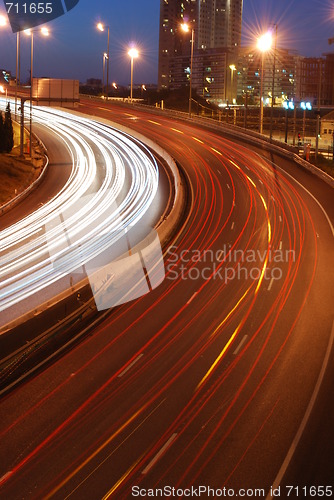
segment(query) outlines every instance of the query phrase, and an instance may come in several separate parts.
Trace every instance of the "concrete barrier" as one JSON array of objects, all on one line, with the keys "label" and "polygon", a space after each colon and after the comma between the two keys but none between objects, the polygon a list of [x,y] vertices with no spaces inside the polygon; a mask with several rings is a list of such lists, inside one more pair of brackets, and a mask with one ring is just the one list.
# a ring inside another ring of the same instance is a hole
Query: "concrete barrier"
[{"label": "concrete barrier", "polygon": [[[41,171],[39,175],[36,180],[21,193],[0,207],[0,215],[2,215],[10,210],[24,199],[34,191],[39,185],[42,181],[46,173],[47,169],[49,165],[49,160],[47,156],[47,150],[45,146],[41,140],[36,136],[37,141],[37,145],[34,146],[32,157],[32,165],[36,168],[41,168]],[[13,127],[15,128],[19,126],[16,122],[13,122]],[[25,129],[25,136],[29,135]]]}]

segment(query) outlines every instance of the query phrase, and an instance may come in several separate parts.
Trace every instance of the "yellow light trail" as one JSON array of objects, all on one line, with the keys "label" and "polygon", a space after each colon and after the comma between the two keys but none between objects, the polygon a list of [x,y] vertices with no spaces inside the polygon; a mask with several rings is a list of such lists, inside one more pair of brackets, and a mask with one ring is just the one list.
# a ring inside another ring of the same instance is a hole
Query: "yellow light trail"
[{"label": "yellow light trail", "polygon": [[236,163],[231,160],[229,160],[231,164],[235,166],[236,168],[240,170],[240,168]]},{"label": "yellow light trail", "polygon": [[191,137],[194,138],[192,139],[202,144],[203,144],[205,143],[201,140],[195,137]]},{"label": "yellow light trail", "polygon": [[247,177],[247,178],[252,185],[256,188],[256,186],[252,179],[248,176]]},{"label": "yellow light trail", "polygon": [[231,310],[221,323],[218,325],[214,331],[210,336],[211,339],[217,332],[226,322],[237,308],[246,296],[252,286],[252,284],[246,291],[236,304]]},{"label": "yellow light trail", "polygon": [[131,473],[138,464],[141,461],[145,454],[142,454],[138,459],[123,475],[113,486],[103,497],[102,500],[106,500],[111,497],[111,496],[120,486],[126,479]]},{"label": "yellow light trail", "polygon": [[222,153],[214,148],[212,147],[211,146],[211,150],[218,154],[218,155],[222,156]]},{"label": "yellow light trail", "polygon": [[[271,229],[271,226],[269,218],[267,205],[262,195],[260,195],[261,200],[263,204],[267,214],[268,236],[268,243],[270,246],[272,233]],[[268,251],[267,253],[266,260],[265,260],[260,277],[258,284],[255,291],[255,295],[257,294],[259,290],[263,280],[265,272],[268,262]]]},{"label": "yellow light trail", "polygon": [[[120,427],[101,445],[83,462],[70,474],[55,488],[44,498],[47,500],[51,498],[81,470],[95,457],[112,441],[126,428],[149,406],[149,402],[143,406],[136,412]],[[133,467],[136,465],[135,463]]]},{"label": "yellow light trail", "polygon": [[257,294],[262,283],[264,276],[268,261],[268,254],[267,254],[265,262],[263,266],[259,281],[255,291],[255,295]]},{"label": "yellow light trail", "polygon": [[237,335],[241,327],[242,323],[242,321],[238,326],[221,352],[205,375],[197,386],[196,391],[202,386],[206,379],[207,379],[214,369],[218,364],[233,341]]}]

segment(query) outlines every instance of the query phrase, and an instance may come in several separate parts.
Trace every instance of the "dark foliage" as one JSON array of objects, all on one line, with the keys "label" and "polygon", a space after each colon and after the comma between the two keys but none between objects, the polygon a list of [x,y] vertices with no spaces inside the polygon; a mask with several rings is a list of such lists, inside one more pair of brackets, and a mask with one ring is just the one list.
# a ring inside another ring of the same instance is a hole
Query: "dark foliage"
[{"label": "dark foliage", "polygon": [[8,102],[6,109],[4,118],[0,110],[0,153],[9,153],[13,149],[14,143],[14,136],[12,123],[10,106]]}]

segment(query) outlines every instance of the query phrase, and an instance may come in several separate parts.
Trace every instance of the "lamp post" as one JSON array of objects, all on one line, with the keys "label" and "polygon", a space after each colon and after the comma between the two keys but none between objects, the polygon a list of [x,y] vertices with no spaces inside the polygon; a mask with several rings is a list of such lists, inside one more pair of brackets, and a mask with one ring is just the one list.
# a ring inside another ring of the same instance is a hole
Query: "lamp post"
[{"label": "lamp post", "polygon": [[263,88],[264,66],[264,56],[266,51],[270,50],[272,43],[272,36],[270,32],[267,32],[258,39],[257,47],[261,52],[261,72],[260,95],[260,121],[259,130],[261,135],[263,132]]},{"label": "lamp post", "polygon": [[233,79],[234,73],[235,70],[236,72],[236,66],[234,64],[230,64],[229,67],[231,71],[231,101],[233,105],[233,101],[234,89],[233,83],[234,77]]},{"label": "lamp post", "polygon": [[[32,110],[33,88],[33,71],[34,49],[34,33],[36,33],[32,30],[28,29],[24,30],[25,34],[31,37],[31,43],[30,66],[30,156],[32,156]],[[46,37],[49,36],[49,32],[48,28],[44,27],[42,27],[40,31],[41,34]]]},{"label": "lamp post", "polygon": [[130,101],[132,104],[133,100],[133,73],[134,59],[137,58],[138,58],[139,54],[138,50],[135,48],[131,48],[128,53],[129,57],[130,55],[131,63],[131,74],[130,93]]},{"label": "lamp post", "polygon": [[104,95],[105,93],[105,63],[106,59],[108,59],[107,53],[105,51],[103,54],[103,74],[102,87],[102,91]]},{"label": "lamp post", "polygon": [[16,73],[15,92],[15,119],[17,116],[17,99],[18,89],[18,85],[20,82],[20,36],[21,32],[17,32],[16,54]]},{"label": "lamp post", "polygon": [[[192,109],[192,84],[193,68],[193,64],[194,44],[194,30],[195,29],[191,28],[191,55],[190,68],[189,89],[189,116],[191,119]],[[182,29],[186,33],[190,31],[189,25],[185,23],[181,25]]]},{"label": "lamp post", "polygon": [[273,127],[273,110],[275,103],[275,82],[276,62],[277,41],[277,35],[278,25],[274,23],[275,31],[275,39],[273,57],[273,68],[272,89],[272,98],[271,103],[270,124],[270,140],[272,139]]},{"label": "lamp post", "polygon": [[108,96],[109,80],[109,53],[110,35],[110,31],[109,26],[105,26],[101,23],[98,23],[97,26],[98,30],[102,32],[104,32],[105,28],[107,29],[107,57],[106,55],[107,63],[107,74],[106,91],[107,89],[106,96],[107,100],[108,100]]},{"label": "lamp post", "polygon": [[[7,25],[7,20],[5,16],[1,15],[0,16],[0,28],[8,26]],[[6,89],[2,86],[0,86],[0,92],[6,94],[6,106],[7,104],[7,87]],[[16,95],[15,97],[15,117],[16,115]]]}]

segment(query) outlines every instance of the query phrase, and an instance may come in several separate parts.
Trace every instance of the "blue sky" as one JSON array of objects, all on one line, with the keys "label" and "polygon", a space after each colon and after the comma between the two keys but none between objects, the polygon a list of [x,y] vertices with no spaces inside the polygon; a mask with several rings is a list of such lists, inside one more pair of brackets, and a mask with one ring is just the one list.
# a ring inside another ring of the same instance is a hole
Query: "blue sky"
[{"label": "blue sky", "polygon": [[[142,54],[135,64],[135,82],[157,82],[159,14],[159,0],[80,0],[78,5],[66,15],[50,23],[51,36],[47,40],[35,35],[34,75],[39,76],[74,78],[84,81],[90,77],[102,78],[102,53],[106,51],[107,41],[106,34],[96,30],[96,23],[102,21],[110,25],[110,80],[125,84],[130,80],[130,66],[127,52],[129,45],[136,44]],[[334,0],[244,0],[243,29],[243,45],[253,43],[257,33],[274,23],[278,23],[278,46],[296,49],[301,55],[318,56],[334,49],[328,45],[327,39],[334,36]],[[8,29],[0,28],[0,66],[15,71],[16,36]],[[28,79],[30,41],[22,34],[22,79]],[[4,8],[0,2],[0,13],[4,13]]]}]

